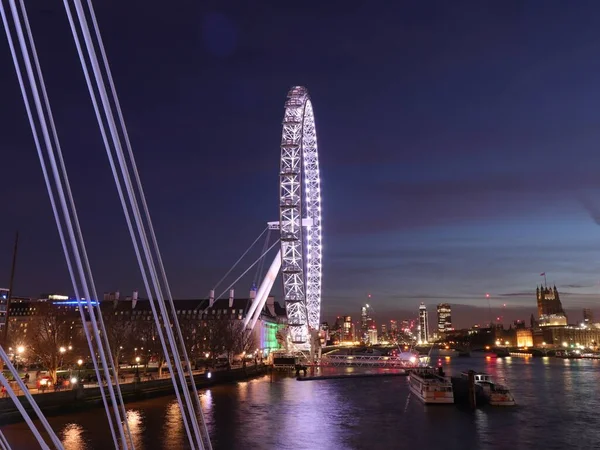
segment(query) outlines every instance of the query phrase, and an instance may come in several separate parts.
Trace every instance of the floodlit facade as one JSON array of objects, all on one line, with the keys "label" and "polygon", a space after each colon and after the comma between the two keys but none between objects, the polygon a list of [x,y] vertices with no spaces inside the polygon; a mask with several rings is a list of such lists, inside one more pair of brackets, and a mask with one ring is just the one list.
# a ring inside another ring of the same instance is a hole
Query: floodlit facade
[{"label": "floodlit facade", "polygon": [[552,326],[567,326],[567,317],[562,307],[559,293],[555,285],[553,288],[541,286],[536,288],[537,305],[539,322],[539,327]]}]

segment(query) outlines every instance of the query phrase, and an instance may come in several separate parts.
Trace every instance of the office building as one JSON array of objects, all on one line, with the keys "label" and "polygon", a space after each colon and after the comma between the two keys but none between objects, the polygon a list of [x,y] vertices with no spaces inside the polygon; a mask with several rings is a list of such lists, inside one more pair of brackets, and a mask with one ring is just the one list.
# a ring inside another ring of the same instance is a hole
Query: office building
[{"label": "office building", "polygon": [[377,330],[376,328],[372,328],[368,330],[368,341],[370,345],[377,345],[378,341],[378,335]]},{"label": "office building", "polygon": [[583,310],[583,324],[586,326],[590,326],[593,322],[593,313],[591,309],[586,308],[584,309]]},{"label": "office building", "polygon": [[353,340],[353,325],[352,321],[351,316],[344,316],[344,318],[342,326],[342,341],[345,342],[352,342]]},{"label": "office building", "polygon": [[437,304],[437,316],[438,322],[437,333],[440,338],[450,331],[452,331],[451,312],[451,307],[448,303]]},{"label": "office building", "polygon": [[428,343],[429,339],[429,335],[428,314],[427,309],[423,302],[419,307],[419,318],[418,341],[419,344],[424,344]]}]

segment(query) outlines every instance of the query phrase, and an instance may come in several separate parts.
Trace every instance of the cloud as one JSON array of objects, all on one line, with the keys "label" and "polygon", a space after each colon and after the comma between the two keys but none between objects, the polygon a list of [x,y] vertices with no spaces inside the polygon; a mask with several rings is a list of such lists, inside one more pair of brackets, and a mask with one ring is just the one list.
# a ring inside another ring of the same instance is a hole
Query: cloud
[{"label": "cloud", "polygon": [[581,195],[579,199],[581,203],[592,219],[597,225],[600,225],[600,205],[587,196]]}]

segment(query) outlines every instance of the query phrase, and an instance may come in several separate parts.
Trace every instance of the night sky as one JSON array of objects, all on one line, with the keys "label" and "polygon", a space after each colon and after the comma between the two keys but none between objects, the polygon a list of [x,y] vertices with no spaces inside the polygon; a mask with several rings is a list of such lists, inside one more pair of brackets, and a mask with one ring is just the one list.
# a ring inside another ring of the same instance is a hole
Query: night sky
[{"label": "night sky", "polygon": [[[96,0],[96,10],[175,297],[202,298],[270,221],[277,219],[279,146],[284,98],[291,85],[305,85],[314,102],[322,172],[324,251],[323,318],[357,313],[369,294],[378,319],[415,315],[420,300],[432,306],[444,300],[458,306],[453,319],[458,327],[490,319],[485,292],[490,292],[493,315],[528,318],[535,309],[534,289],[542,271],[559,289],[572,322],[581,320],[581,307],[595,308],[600,297],[600,76],[600,5],[594,1],[494,2],[376,2],[372,1],[267,2]],[[27,1],[27,5],[99,291],[131,292],[142,284],[61,1]],[[8,285],[13,235],[18,228],[22,237],[14,294],[36,296],[43,292],[72,292],[55,225],[6,42],[0,38],[0,151],[2,155],[2,220],[0,224],[0,284]],[[237,285],[238,296],[246,296],[251,278]],[[259,256],[259,244],[245,266]]]}]

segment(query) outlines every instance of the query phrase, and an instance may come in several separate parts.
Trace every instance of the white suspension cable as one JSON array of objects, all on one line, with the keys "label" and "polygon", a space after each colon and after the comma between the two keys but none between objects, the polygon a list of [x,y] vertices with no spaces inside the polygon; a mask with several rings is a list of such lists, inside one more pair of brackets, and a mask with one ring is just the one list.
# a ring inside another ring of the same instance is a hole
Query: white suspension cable
[{"label": "white suspension cable", "polygon": [[153,244],[155,248],[158,262],[165,286],[173,315],[176,330],[181,343],[186,363],[189,370],[194,397],[196,401],[197,412],[203,425],[203,429],[205,433],[206,445],[209,450],[212,450],[210,438],[204,417],[199,397],[193,377],[185,344],[177,318],[172,295],[153,226],[145,195],[133,153],[126,125],[123,116],[104,46],[92,2],[88,0],[88,6],[92,20],[110,87],[128,152],[133,172],[138,188]]},{"label": "white suspension cable", "polygon": [[[101,84],[102,80],[98,77],[99,73],[97,66],[97,60],[95,65],[93,64],[94,60],[94,56],[93,44],[90,48],[89,30],[86,36],[86,25],[82,17],[81,3],[74,2],[75,4],[80,22],[88,49],[88,53],[90,57],[103,103],[105,109],[105,113],[110,119],[109,115],[110,111],[107,111],[106,96],[104,91],[104,97],[102,90],[103,85]],[[145,276],[145,270],[139,254],[139,250],[136,250],[136,255],[142,271],[145,285],[147,290],[157,325],[158,332],[164,352],[167,357],[166,360],[175,386],[177,386],[175,375],[175,372],[171,366],[170,361],[169,354],[166,350],[161,328],[160,324],[158,322],[158,315],[155,309],[151,293],[152,292],[149,288],[147,279]],[[74,27],[73,21],[70,15],[70,8],[65,0],[65,5],[71,26],[73,34],[85,74],[88,71],[81,51],[81,47],[78,42],[78,38],[77,33]],[[126,174],[123,174],[132,206],[132,210],[139,232],[141,223],[135,213],[136,213],[135,203],[132,200],[132,193],[127,184],[127,178]],[[111,131],[117,152],[118,157],[121,163],[121,156],[118,151],[119,147],[118,142],[115,138],[114,127],[114,121],[111,128],[110,120],[108,120],[109,127]],[[184,425],[186,425],[186,431],[189,431],[187,420],[185,417],[185,409],[184,409],[179,396],[179,391],[176,387],[176,392],[181,409],[184,414]],[[95,97],[93,89],[89,83],[89,76],[86,75],[86,81],[88,81],[88,87],[93,103],[95,103]],[[131,225],[128,216],[127,207],[121,194],[120,196],[129,227]],[[103,122],[97,111],[97,106],[95,106],[98,120],[104,139],[105,135],[103,129]],[[147,241],[145,244],[143,237],[143,233],[142,236],[141,242],[148,260],[148,256]],[[161,304],[159,297],[159,305],[165,319],[169,318],[164,309],[164,302]],[[173,353],[176,366],[181,364],[180,360],[177,357],[177,353],[175,350]],[[137,243],[131,227],[130,228],[130,234],[132,234],[132,241],[134,244],[134,248],[137,248]],[[111,160],[110,149],[105,138],[105,146],[107,146],[107,153],[109,153],[109,160]],[[115,180],[118,187],[120,182],[113,169],[113,176],[115,176]],[[156,285],[155,273],[151,273],[155,287]],[[170,343],[173,351],[172,338],[173,337],[169,336]],[[170,326],[166,325],[167,334],[169,334]],[[185,379],[183,378],[182,387],[185,387]],[[115,167],[111,162],[111,168]],[[191,436],[188,432],[188,437],[191,439]],[[193,440],[190,442],[193,447]],[[186,388],[183,393],[187,393]],[[149,261],[149,265],[151,270],[151,265]],[[196,432],[198,438],[199,433]],[[121,165],[122,171],[123,173],[123,168]]]},{"label": "white suspension cable", "polygon": [[6,353],[2,346],[0,346],[0,358],[8,369],[19,387],[23,392],[29,403],[39,419],[57,449],[64,450],[62,444],[51,427],[46,418],[35,401],[32,395],[29,391],[27,387],[21,379],[17,371],[10,361],[10,357]]},{"label": "white suspension cable", "polygon": [[3,450],[12,450],[9,443],[3,433],[0,430],[0,445],[2,449]]},{"label": "white suspension cable", "polygon": [[213,288],[215,291],[218,287],[233,270],[252,248],[269,228],[267,226],[254,241],[238,259],[228,271],[217,283]]},{"label": "white suspension cable", "polygon": [[35,426],[31,418],[19,400],[17,396],[12,389],[8,381],[0,371],[0,382],[4,387],[10,398],[11,398],[27,424],[34,435],[40,446],[44,450],[51,450],[47,444],[41,435],[39,431]]},{"label": "white suspension cable", "polygon": [[216,296],[217,299],[221,297],[223,295],[234,285],[248,272],[263,258],[264,258],[269,251],[279,243],[279,239],[277,239],[266,251],[262,253],[260,257],[254,262],[226,289],[217,297]]},{"label": "white suspension cable", "polygon": [[[254,281],[257,282],[262,279],[262,277],[264,270],[265,259],[262,259],[260,263],[257,268],[257,271],[254,278]],[[268,247],[270,239],[271,234],[271,230],[272,229],[268,228],[268,232],[263,247],[262,252],[265,252]]]},{"label": "white suspension cable", "polygon": [[[5,11],[3,5],[0,0],[0,11],[5,29],[14,64],[31,128],[40,161],[45,182],[50,199],[52,208],[66,260],[69,272],[77,296],[79,299],[78,289],[69,254],[66,241],[63,232],[60,218],[43,156],[37,130],[29,104],[29,100],[21,73],[20,65],[17,58]],[[101,395],[107,414],[115,446],[117,446],[117,441],[103,387],[99,386]],[[83,328],[85,332],[94,366],[98,379],[101,379],[95,356],[95,352],[89,336],[88,331],[84,324]],[[11,5],[11,11],[14,6],[14,1]],[[25,60],[26,53],[22,55]]]},{"label": "white suspension cable", "polygon": [[[55,124],[41,69],[24,2],[20,0],[20,4],[31,49],[46,108],[62,176],[65,184],[67,197],[69,202],[78,239],[81,244],[82,259],[85,266],[85,278],[87,274],[93,297],[86,291],[86,300],[92,323],[97,329],[95,313],[91,299],[99,300],[97,294],[93,277],[73,197]],[[101,344],[98,349],[105,369],[105,376],[111,371],[114,376],[118,401],[115,400],[111,382],[109,388],[114,408],[119,407],[121,411],[115,411],[115,420],[122,426],[124,422],[130,444],[133,450],[134,446],[120,389],[104,323],[100,314],[100,327],[104,341],[105,352]],[[80,313],[83,324],[85,321],[85,316],[80,304]],[[99,341],[98,332],[95,337]],[[106,362],[107,358],[109,363],[108,368]],[[84,285],[87,284],[84,277]],[[108,351],[108,358],[105,357]]]}]

